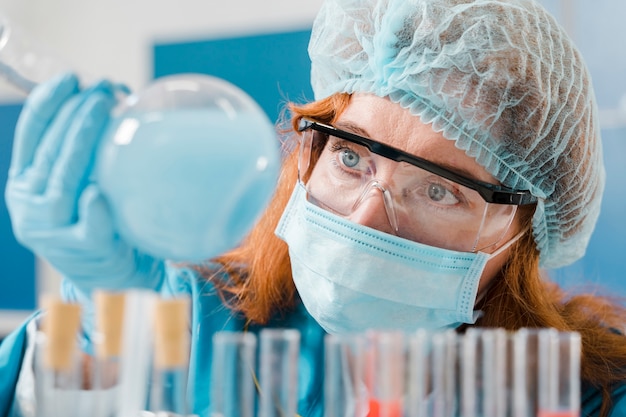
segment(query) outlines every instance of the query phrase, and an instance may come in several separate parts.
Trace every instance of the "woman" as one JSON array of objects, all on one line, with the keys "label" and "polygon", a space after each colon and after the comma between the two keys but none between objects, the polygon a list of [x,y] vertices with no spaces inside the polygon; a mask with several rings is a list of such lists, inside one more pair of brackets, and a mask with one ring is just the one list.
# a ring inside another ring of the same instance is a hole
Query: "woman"
[{"label": "woman", "polygon": [[[44,212],[56,215],[41,220],[41,185],[27,174],[40,161],[31,154],[48,142],[70,149],[50,172],[87,172],[90,144],[96,142],[113,100],[106,83],[81,93],[71,77],[49,83],[31,96],[17,129],[15,154],[6,196],[17,238],[65,273],[65,298],[80,301],[89,309],[88,297],[93,288],[143,286],[171,294],[193,294],[192,362],[197,414],[207,412],[212,334],[223,329],[258,331],[273,326],[298,328],[302,333],[302,358],[310,365],[301,380],[298,411],[303,415],[321,415],[322,341],[326,332],[339,333],[370,328],[456,328],[461,332],[470,325],[506,328],[547,327],[581,332],[583,343],[583,416],[616,416],[626,412],[625,387],[626,349],[621,331],[626,317],[621,307],[590,295],[569,296],[542,278],[540,267],[559,267],[582,257],[599,213],[604,177],[597,113],[590,79],[579,53],[551,16],[531,0],[413,0],[366,1],[326,0],[315,22],[309,49],[316,102],[291,106],[293,134],[287,134],[287,154],[276,193],[267,211],[240,247],[200,267],[182,268],[142,255],[118,239],[94,184],[87,186],[70,175],[54,181],[68,198]],[[52,233],[42,240],[42,229],[60,218]],[[5,343],[1,346],[20,360],[19,349]],[[15,372],[3,391],[11,390],[17,378]],[[13,336],[24,344],[27,336]]]}]

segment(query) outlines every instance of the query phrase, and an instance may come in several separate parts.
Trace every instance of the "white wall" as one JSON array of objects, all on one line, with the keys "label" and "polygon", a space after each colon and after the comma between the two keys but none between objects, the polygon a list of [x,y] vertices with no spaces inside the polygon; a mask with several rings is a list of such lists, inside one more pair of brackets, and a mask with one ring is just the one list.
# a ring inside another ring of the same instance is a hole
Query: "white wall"
[{"label": "white wall", "polygon": [[[157,40],[198,39],[246,34],[254,34],[309,27],[322,0],[65,0],[0,0],[0,11],[37,41],[43,43],[78,70],[94,77],[102,76],[124,82],[135,90],[146,85],[151,73],[151,45]],[[2,83],[0,87],[0,100],[7,100],[15,90]]]}]

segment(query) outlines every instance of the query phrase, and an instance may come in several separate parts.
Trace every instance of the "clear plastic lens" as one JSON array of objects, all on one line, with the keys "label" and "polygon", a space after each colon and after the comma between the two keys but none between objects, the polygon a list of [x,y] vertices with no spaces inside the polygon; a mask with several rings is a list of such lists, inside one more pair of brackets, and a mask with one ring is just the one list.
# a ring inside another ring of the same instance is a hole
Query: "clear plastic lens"
[{"label": "clear plastic lens", "polygon": [[310,201],[341,216],[348,217],[370,198],[382,198],[389,223],[397,236],[417,242],[453,250],[470,251],[485,250],[502,240],[516,212],[516,206],[487,203],[476,191],[406,162],[398,162],[373,153],[363,146],[310,130],[303,134],[303,140],[300,156],[300,179],[306,186]]}]

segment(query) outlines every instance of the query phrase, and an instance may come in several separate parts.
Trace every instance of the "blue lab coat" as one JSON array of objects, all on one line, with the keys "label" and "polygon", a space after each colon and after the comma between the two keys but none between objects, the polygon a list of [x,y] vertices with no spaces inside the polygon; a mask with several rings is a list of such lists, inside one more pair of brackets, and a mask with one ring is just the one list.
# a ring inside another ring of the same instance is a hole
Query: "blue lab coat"
[{"label": "blue lab coat", "polygon": [[[246,323],[244,318],[232,314],[222,303],[213,286],[205,281],[189,270],[170,267],[161,292],[165,295],[189,295],[193,303],[191,364],[191,378],[194,384],[194,412],[204,417],[208,415],[212,349],[211,341],[214,333],[221,330],[239,331],[244,329]],[[296,328],[301,332],[301,354],[299,366],[298,407],[299,416],[308,417],[321,417],[323,413],[323,345],[324,331],[306,311],[301,303],[297,303],[295,310],[275,317],[267,326],[248,326],[247,331],[257,333],[264,327]],[[11,405],[26,343],[26,323],[3,341],[0,347],[0,417],[8,417],[11,409]],[[581,416],[594,417],[598,415],[601,402],[601,394],[596,390],[583,384]],[[622,384],[614,390],[614,407],[610,417],[626,416],[626,385]]]}]

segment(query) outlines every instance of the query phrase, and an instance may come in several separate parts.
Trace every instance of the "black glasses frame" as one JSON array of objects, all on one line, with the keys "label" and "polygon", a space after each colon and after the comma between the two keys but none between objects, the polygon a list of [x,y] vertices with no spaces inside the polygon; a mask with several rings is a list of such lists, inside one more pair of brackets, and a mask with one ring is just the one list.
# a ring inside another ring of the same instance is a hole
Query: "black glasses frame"
[{"label": "black glasses frame", "polygon": [[374,153],[398,162],[405,162],[464,186],[477,191],[486,202],[497,204],[517,205],[518,206],[536,203],[538,199],[527,190],[515,190],[508,187],[493,184],[465,177],[429,161],[395,148],[362,136],[336,128],[332,126],[303,118],[301,117],[297,131],[302,132],[310,129],[364,146]]}]

